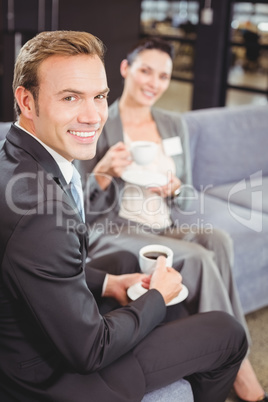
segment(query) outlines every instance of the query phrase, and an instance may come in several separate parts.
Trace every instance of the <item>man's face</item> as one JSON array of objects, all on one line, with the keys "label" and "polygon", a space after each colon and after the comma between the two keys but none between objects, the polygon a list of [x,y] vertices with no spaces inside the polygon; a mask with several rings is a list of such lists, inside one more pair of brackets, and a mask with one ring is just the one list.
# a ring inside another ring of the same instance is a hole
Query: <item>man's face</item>
[{"label": "man's face", "polygon": [[84,160],[93,158],[95,154],[97,141],[100,135],[108,114],[107,99],[108,90],[105,70],[102,62],[98,56],[80,55],[76,56],[51,56],[40,65],[38,72],[39,81],[38,114],[35,107],[30,119],[26,119],[26,125],[23,114],[20,120],[23,127],[27,129],[47,145],[70,161],[74,159]]}]

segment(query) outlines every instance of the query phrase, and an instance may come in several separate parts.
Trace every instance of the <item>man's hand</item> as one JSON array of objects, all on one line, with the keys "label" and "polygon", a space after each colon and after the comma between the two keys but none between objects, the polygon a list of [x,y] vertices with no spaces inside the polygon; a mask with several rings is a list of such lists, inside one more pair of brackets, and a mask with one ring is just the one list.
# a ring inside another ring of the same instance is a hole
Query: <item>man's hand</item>
[{"label": "man's hand", "polygon": [[103,297],[110,297],[114,298],[123,306],[128,304],[129,300],[127,294],[127,289],[134,284],[142,281],[146,276],[145,274],[133,273],[134,274],[114,275],[108,274],[108,279],[106,288]]},{"label": "man's hand", "polygon": [[181,274],[174,269],[170,267],[166,267],[166,257],[160,256],[157,260],[156,268],[153,273],[151,279],[149,289],[157,289],[162,295],[164,299],[167,305],[173,298],[177,296],[182,289],[182,278]]},{"label": "man's hand", "polygon": [[130,153],[123,142],[119,142],[111,147],[104,156],[98,163],[94,168],[93,172],[98,183],[101,188],[105,190],[111,182],[113,177],[120,177],[126,167],[132,163],[131,157]]}]

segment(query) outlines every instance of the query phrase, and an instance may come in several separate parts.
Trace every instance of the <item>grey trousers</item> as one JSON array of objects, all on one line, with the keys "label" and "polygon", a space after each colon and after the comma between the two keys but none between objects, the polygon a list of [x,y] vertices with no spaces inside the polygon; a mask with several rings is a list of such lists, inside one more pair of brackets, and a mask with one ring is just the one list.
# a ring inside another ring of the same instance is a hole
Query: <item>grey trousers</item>
[{"label": "grey trousers", "polygon": [[169,246],[174,251],[173,267],[182,273],[183,281],[189,291],[189,295],[183,303],[189,315],[201,312],[206,312],[214,310],[224,311],[236,317],[243,326],[247,335],[248,343],[251,343],[250,337],[238,294],[232,271],[233,263],[233,245],[232,240],[226,232],[214,228],[209,231],[201,230],[190,231],[184,228],[171,227],[161,231],[154,231],[137,223],[119,219],[116,223],[101,225],[106,230],[90,246],[89,257],[95,258],[125,249],[138,256],[140,248],[149,244],[159,244]]}]

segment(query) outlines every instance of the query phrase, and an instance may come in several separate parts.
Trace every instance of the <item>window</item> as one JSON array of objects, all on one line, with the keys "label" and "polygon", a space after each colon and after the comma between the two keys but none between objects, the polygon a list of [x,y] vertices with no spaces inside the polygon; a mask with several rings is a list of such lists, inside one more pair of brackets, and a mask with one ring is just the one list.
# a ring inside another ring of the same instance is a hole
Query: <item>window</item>
[{"label": "window", "polygon": [[229,68],[227,86],[227,105],[231,105],[233,102],[267,104],[268,86],[268,4],[245,2],[237,2],[233,4],[232,20],[231,24]]}]

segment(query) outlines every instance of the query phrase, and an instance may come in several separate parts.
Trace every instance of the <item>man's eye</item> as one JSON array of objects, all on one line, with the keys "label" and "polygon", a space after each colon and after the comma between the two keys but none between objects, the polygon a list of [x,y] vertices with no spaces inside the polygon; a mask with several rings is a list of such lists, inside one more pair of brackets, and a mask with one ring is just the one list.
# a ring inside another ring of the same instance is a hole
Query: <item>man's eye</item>
[{"label": "man's eye", "polygon": [[75,100],[75,97],[73,96],[67,96],[69,97],[65,97],[64,100],[70,102]]},{"label": "man's eye", "polygon": [[101,100],[109,98],[108,97],[108,95],[104,94],[99,94],[101,95],[97,95],[96,98]]}]

